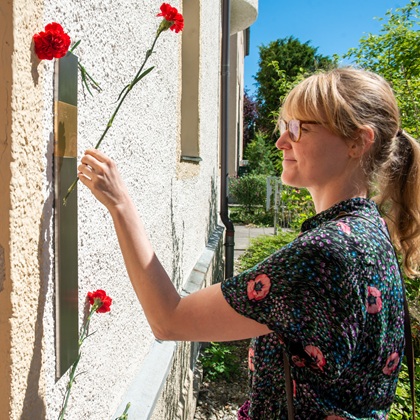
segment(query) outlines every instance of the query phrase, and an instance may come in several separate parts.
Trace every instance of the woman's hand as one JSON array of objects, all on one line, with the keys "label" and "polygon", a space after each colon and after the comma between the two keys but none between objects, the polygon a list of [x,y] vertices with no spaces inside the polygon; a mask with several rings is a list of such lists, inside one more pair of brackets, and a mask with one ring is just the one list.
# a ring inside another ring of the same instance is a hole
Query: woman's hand
[{"label": "woman's hand", "polygon": [[97,149],[87,149],[78,168],[78,176],[81,182],[89,188],[93,194],[109,211],[125,203],[130,200],[127,189],[123,181],[113,160]]}]

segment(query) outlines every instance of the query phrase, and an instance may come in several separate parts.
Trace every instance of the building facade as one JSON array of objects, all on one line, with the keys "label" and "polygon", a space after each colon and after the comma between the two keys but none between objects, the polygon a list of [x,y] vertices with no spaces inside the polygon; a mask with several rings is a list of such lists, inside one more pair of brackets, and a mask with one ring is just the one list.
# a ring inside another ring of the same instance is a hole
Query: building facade
[{"label": "building facade", "polygon": [[[89,328],[93,334],[83,343],[78,372],[82,372],[72,389],[66,419],[111,419],[121,414],[127,402],[131,402],[130,418],[138,420],[149,418],[160,419],[191,418],[194,408],[194,370],[198,344],[155,341],[127,276],[110,217],[106,211],[82,185],[78,185],[74,224],[70,229],[77,248],[72,254],[64,248],[72,241],[64,241],[60,253],[56,245],[61,242],[60,202],[57,198],[57,177],[61,176],[57,148],[57,138],[60,132],[57,60],[39,60],[34,53],[32,37],[51,22],[59,22],[74,42],[81,41],[74,54],[103,89],[89,94],[79,79],[77,83],[77,136],[75,161],[79,161],[85,149],[93,147],[106,127],[122,88],[132,80],[150,47],[161,19],[157,17],[161,1],[99,0],[71,2],[64,0],[5,0],[0,3],[0,133],[0,419],[57,419],[68,380],[68,369],[62,359],[69,342],[77,346],[59,315],[64,304],[72,308],[78,329],[83,324],[88,308],[85,297],[90,290],[103,289],[113,298],[111,313],[94,315]],[[185,15],[185,30],[181,33],[167,31],[160,36],[149,62],[154,69],[133,88],[122,106],[101,146],[103,151],[114,159],[137,205],[157,254],[181,294],[187,294],[223,277],[223,227],[219,221],[221,130],[221,74],[223,1],[175,1],[170,4]],[[244,31],[257,17],[258,0],[230,0],[231,56],[230,122],[239,131],[230,129],[229,144],[239,144],[243,81]],[[57,266],[66,266],[76,274],[76,294],[64,294],[66,280],[57,275]]]}]

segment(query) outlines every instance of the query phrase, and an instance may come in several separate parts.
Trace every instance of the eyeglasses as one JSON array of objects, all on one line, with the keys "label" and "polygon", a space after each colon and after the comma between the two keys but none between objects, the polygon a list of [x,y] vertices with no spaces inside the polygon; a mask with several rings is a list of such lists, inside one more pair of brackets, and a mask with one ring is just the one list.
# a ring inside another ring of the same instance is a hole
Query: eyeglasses
[{"label": "eyeglasses", "polygon": [[304,124],[319,124],[318,122],[314,121],[303,121],[295,119],[293,119],[288,122],[284,121],[286,120],[281,119],[279,124],[280,132],[281,135],[287,131],[289,132],[289,136],[290,138],[293,142],[297,142],[300,140],[301,134],[301,125]]}]

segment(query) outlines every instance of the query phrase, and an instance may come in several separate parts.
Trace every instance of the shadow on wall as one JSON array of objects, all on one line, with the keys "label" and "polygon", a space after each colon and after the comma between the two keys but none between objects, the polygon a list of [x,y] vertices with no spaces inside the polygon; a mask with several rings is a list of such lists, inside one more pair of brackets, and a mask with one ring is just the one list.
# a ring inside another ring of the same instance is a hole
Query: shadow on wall
[{"label": "shadow on wall", "polygon": [[218,223],[218,190],[216,181],[217,177],[214,173],[210,181],[210,187],[209,210],[209,215],[207,225],[207,232],[206,243],[208,242],[210,237],[213,233]]},{"label": "shadow on wall", "polygon": [[[176,211],[174,201],[173,183],[172,181],[171,196],[171,224],[172,246],[172,273],[171,278],[176,287],[179,291],[185,276],[182,271],[184,250],[183,244],[184,244],[185,221],[182,222],[182,236],[177,235],[175,220],[175,213]],[[216,180],[216,176],[214,174],[210,180],[209,214],[207,220],[206,236],[205,243],[208,243],[209,239],[214,232],[217,226],[218,216],[218,192]]]},{"label": "shadow on wall", "polygon": [[184,239],[185,223],[186,222],[182,221],[182,235],[180,236],[178,235],[176,230],[175,215],[174,199],[173,194],[174,196],[173,179],[171,182],[171,205],[170,209],[171,213],[171,225],[172,247],[172,271],[171,278],[177,290],[181,290],[180,289],[182,285],[183,277],[182,267],[183,255],[184,250],[183,249]]},{"label": "shadow on wall", "polygon": [[39,279],[39,291],[34,336],[33,351],[28,378],[22,413],[20,420],[42,419],[46,417],[46,408],[42,390],[40,390],[40,377],[43,370],[43,353],[42,349],[44,332],[44,315],[51,271],[51,267],[54,266],[50,246],[54,243],[53,230],[53,203],[54,199],[53,176],[53,167],[52,160],[54,139],[51,133],[49,144],[46,152],[48,164],[46,169],[47,173],[48,191],[51,192],[45,202],[43,207],[39,230],[38,253]]}]

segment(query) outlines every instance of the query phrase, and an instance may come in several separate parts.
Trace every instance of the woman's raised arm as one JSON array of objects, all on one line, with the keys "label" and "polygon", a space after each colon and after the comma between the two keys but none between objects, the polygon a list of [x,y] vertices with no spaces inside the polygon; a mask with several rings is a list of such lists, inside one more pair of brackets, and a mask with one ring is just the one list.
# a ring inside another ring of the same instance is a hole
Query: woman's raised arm
[{"label": "woman's raised arm", "polygon": [[270,333],[268,327],[239,314],[227,303],[222,294],[220,284],[216,284],[185,297],[181,298],[154,252],[142,222],[113,161],[103,153],[95,149],[88,149],[85,154],[78,169],[81,182],[86,185],[100,202],[104,204],[111,214],[129,277],[154,334],[160,340],[216,341],[224,341],[248,338]]}]

